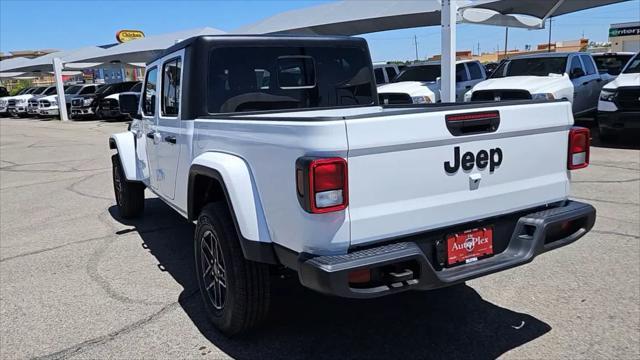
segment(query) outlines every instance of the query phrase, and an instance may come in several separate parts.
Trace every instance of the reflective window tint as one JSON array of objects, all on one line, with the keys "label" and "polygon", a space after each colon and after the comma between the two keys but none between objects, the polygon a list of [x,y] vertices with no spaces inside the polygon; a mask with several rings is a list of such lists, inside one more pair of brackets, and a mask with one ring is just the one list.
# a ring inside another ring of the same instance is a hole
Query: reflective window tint
[{"label": "reflective window tint", "polygon": [[155,109],[157,82],[157,68],[155,67],[147,71],[144,92],[143,111],[144,115],[151,116],[155,115]]},{"label": "reflective window tint", "polygon": [[162,97],[162,116],[176,116],[178,115],[180,99],[180,88],[181,66],[181,61],[180,57],[175,59],[171,60],[163,65]]}]

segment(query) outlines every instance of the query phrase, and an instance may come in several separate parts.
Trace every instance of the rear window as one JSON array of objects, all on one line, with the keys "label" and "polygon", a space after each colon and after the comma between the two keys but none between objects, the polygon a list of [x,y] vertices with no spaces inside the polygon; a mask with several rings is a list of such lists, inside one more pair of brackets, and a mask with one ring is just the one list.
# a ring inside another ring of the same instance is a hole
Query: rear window
[{"label": "rear window", "polygon": [[222,47],[213,49],[210,56],[207,100],[208,113],[218,113],[323,107],[365,105],[374,104],[374,83],[368,54],[364,49],[347,47],[338,48],[320,47],[274,47]]}]

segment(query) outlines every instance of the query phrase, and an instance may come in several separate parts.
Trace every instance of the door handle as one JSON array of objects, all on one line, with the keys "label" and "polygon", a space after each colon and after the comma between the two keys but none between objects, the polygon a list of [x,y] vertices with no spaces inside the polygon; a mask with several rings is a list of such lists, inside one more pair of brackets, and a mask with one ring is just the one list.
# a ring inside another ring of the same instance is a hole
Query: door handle
[{"label": "door handle", "polygon": [[595,81],[599,82],[602,82],[603,80],[600,78]]},{"label": "door handle", "polygon": [[469,85],[470,86],[466,86],[465,89],[470,89],[473,87]]},{"label": "door handle", "polygon": [[154,139],[155,137],[155,132],[150,132],[146,134],[147,138]]},{"label": "door handle", "polygon": [[175,136],[167,136],[163,139],[167,142],[174,144],[176,144],[176,140],[177,141]]},{"label": "door handle", "polygon": [[591,82],[590,81],[586,81],[581,84],[583,85],[587,85]]}]

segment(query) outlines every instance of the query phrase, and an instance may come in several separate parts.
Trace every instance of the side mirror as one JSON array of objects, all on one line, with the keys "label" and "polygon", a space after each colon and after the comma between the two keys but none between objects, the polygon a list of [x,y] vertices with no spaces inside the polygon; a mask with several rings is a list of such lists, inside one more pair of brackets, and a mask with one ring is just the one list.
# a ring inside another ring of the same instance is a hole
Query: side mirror
[{"label": "side mirror", "polygon": [[136,94],[121,94],[119,100],[119,107],[122,114],[128,115],[132,118],[137,119],[141,119],[141,115],[138,111],[139,107],[139,102],[140,96]]},{"label": "side mirror", "polygon": [[571,74],[570,74],[572,79],[581,77],[585,75],[584,71],[580,68],[576,68],[572,70]]}]

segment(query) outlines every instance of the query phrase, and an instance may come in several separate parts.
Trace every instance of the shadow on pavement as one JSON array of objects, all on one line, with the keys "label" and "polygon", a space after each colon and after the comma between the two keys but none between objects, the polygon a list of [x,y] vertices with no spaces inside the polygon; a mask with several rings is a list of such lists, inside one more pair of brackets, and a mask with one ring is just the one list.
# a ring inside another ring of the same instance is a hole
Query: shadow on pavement
[{"label": "shadow on pavement", "polygon": [[157,258],[159,270],[168,272],[184,289],[178,300],[183,309],[199,330],[212,344],[232,357],[241,359],[258,358],[276,359],[321,358],[332,359],[355,358],[397,358],[401,359],[418,358],[474,359],[495,358],[506,352],[541,336],[552,329],[549,325],[529,315],[512,311],[483,300],[475,290],[465,285],[428,292],[411,292],[370,300],[354,300],[325,296],[306,289],[299,285],[296,278],[272,278],[273,292],[270,318],[262,328],[244,337],[228,338],[219,333],[209,322],[194,277],[194,260],[192,245],[194,226],[158,199],[147,199],[144,217],[133,222],[119,219],[115,205],[108,210],[117,221],[134,227],[143,239],[143,246]]}]

